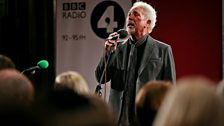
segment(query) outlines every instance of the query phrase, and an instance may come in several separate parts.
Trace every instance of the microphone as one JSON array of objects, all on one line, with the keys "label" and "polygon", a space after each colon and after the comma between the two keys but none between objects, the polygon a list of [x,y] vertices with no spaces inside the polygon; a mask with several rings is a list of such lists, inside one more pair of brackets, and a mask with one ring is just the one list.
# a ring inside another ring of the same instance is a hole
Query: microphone
[{"label": "microphone", "polygon": [[128,32],[124,29],[119,29],[121,30],[118,30],[116,35],[112,36],[110,36],[105,40],[117,40],[119,38],[120,39],[124,39],[128,36]]},{"label": "microphone", "polygon": [[31,71],[31,74],[34,74],[36,69],[44,69],[48,68],[49,64],[47,60],[42,60],[38,62],[37,65],[24,70],[21,72],[22,74],[26,72]]}]

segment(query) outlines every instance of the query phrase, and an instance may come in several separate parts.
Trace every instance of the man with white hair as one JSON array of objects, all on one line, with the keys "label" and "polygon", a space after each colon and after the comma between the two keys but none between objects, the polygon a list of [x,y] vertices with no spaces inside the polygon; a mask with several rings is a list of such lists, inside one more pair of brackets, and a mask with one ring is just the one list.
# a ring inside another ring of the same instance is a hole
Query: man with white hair
[{"label": "man with white hair", "polygon": [[[156,22],[156,12],[152,6],[144,2],[139,1],[135,2],[129,11],[126,20],[126,29],[129,34],[129,38],[121,44],[117,44],[117,40],[107,40],[105,43],[105,48],[106,52],[98,65],[95,72],[97,81],[100,83],[111,81],[111,87],[110,91],[109,102],[112,107],[118,123],[118,125],[127,126],[136,126],[136,121],[134,111],[134,107],[135,97],[141,87],[147,82],[151,80],[165,80],[170,81],[175,85],[176,78],[176,74],[174,61],[171,46],[157,40],[153,38],[149,35],[152,31],[155,26]],[[104,59],[108,60],[106,67],[106,72],[104,72],[105,66]],[[105,73],[106,77],[101,80],[102,74]],[[115,32],[110,35],[111,37],[119,33]]]}]

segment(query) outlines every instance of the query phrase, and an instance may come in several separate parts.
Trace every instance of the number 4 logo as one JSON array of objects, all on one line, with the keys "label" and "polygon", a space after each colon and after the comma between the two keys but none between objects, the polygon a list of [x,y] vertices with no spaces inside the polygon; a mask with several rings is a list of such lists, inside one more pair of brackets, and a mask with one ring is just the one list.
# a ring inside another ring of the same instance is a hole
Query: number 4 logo
[{"label": "number 4 logo", "polygon": [[107,31],[105,32],[110,33],[114,31],[115,30],[113,29],[118,27],[117,25],[117,21],[114,20],[114,6],[109,6],[104,12],[97,24],[97,27],[100,28],[106,28]]},{"label": "number 4 logo", "polygon": [[94,32],[97,36],[104,39],[108,37],[110,33],[114,32],[120,29],[124,28],[125,20],[125,16],[124,11],[121,6],[117,3],[113,1],[104,1],[100,3],[94,8],[94,9],[91,15],[91,25]]}]

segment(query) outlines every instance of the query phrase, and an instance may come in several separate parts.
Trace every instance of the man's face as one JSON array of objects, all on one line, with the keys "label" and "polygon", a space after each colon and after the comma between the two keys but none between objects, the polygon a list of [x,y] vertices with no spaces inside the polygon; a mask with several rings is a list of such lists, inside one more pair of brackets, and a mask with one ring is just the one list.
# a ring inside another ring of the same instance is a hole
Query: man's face
[{"label": "man's face", "polygon": [[127,31],[131,34],[141,33],[147,30],[143,30],[147,28],[148,28],[148,26],[146,18],[144,14],[144,10],[142,8],[139,7],[133,8],[128,12],[128,15],[126,19],[126,27]]}]

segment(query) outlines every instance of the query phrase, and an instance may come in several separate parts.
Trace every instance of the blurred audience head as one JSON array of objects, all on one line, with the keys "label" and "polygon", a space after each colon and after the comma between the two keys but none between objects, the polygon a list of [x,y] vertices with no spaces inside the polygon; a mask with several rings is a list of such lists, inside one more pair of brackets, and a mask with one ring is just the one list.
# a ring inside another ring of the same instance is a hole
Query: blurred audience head
[{"label": "blurred audience head", "polygon": [[173,86],[171,82],[165,81],[159,81],[153,80],[155,81],[150,81],[143,86],[138,93],[136,97],[135,106],[136,104],[135,109],[137,120],[140,126],[152,125],[153,121],[166,94],[170,89]]},{"label": "blurred audience head", "polygon": [[43,114],[45,119],[44,122],[44,126],[96,126],[115,126],[115,121],[114,121],[112,113],[109,107],[103,100],[98,97],[94,95],[81,95],[73,91],[72,89],[68,88],[61,88],[56,90],[55,90],[50,94],[48,99],[47,100],[47,106],[44,110],[45,114]]},{"label": "blurred audience head", "polygon": [[14,69],[6,69],[0,71],[0,106],[10,107],[11,106],[28,106],[31,104],[32,104],[34,96],[34,90],[33,86],[31,82],[28,78],[23,75],[18,71]]},{"label": "blurred audience head", "polygon": [[87,84],[85,79],[84,79],[82,75],[75,71],[68,71],[64,72],[60,73],[62,74],[57,75],[56,79],[55,80],[55,88],[62,88],[64,87],[72,89],[73,91],[79,94],[88,94],[89,92],[89,88]]},{"label": "blurred audience head", "polygon": [[215,90],[214,82],[204,77],[194,76],[196,77],[188,77],[180,79],[177,83],[176,87],[171,89],[167,96],[164,100],[154,122],[154,126],[221,126],[223,122],[221,118],[223,113],[223,105],[220,98],[217,94]]},{"label": "blurred audience head", "polygon": [[219,82],[217,86],[217,93],[223,95],[224,95],[224,80],[223,80]]},{"label": "blurred audience head", "polygon": [[0,54],[0,70],[5,69],[15,69],[16,68],[14,62],[8,57],[4,55]]},{"label": "blurred audience head", "polygon": [[0,71],[0,118],[1,126],[7,125],[8,126],[22,125],[25,126],[33,125],[35,124],[33,120],[35,118],[32,118],[30,110],[34,101],[34,89],[32,83],[23,75],[18,71],[14,69],[5,69]]}]

